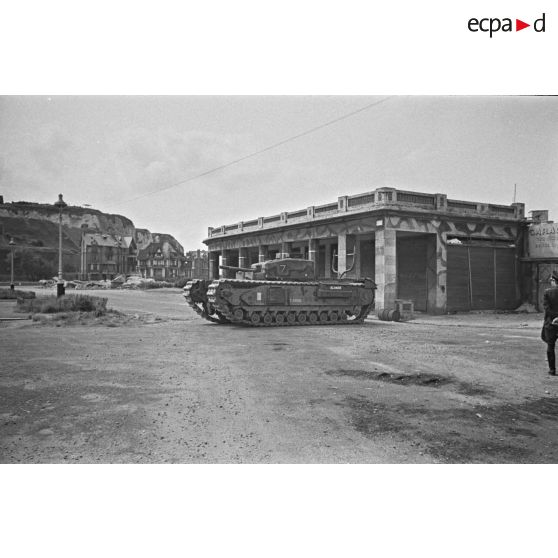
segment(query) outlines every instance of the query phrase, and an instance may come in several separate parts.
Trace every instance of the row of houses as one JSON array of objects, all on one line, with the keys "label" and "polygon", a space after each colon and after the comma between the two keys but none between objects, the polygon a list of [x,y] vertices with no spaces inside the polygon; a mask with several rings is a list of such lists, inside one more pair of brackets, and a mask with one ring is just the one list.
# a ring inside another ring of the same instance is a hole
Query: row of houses
[{"label": "row of houses", "polygon": [[153,234],[139,228],[134,236],[124,236],[84,231],[82,235],[80,259],[80,270],[79,279],[84,280],[110,280],[119,275],[136,275],[157,280],[172,281],[182,278],[203,278],[208,276],[208,263],[206,251],[201,250],[185,252],[182,246],[169,234]]}]

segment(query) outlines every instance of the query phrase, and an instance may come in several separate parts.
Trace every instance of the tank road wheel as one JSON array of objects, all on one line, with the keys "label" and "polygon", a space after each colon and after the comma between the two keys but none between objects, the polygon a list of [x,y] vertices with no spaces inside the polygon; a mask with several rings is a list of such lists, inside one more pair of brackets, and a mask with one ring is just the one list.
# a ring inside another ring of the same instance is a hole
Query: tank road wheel
[{"label": "tank road wheel", "polygon": [[298,316],[298,323],[303,324],[305,324],[307,321],[307,317],[305,312],[301,312]]},{"label": "tank road wheel", "polygon": [[322,311],[319,315],[319,319],[321,324],[324,324],[328,322],[328,314],[326,311]]},{"label": "tank road wheel", "polygon": [[308,317],[309,322],[313,325],[317,323],[318,321],[318,316],[315,312],[311,312]]},{"label": "tank road wheel", "polygon": [[271,325],[273,321],[273,317],[271,313],[267,312],[263,315],[263,321],[265,325]]},{"label": "tank road wheel", "polygon": [[345,322],[347,321],[348,317],[347,313],[346,311],[342,311],[339,315],[340,321]]},{"label": "tank road wheel", "polygon": [[241,321],[244,319],[244,312],[241,308],[237,308],[234,312],[233,315],[236,320]]},{"label": "tank road wheel", "polygon": [[293,325],[297,321],[297,317],[295,312],[288,312],[287,317],[287,322],[289,325]]},{"label": "tank road wheel", "polygon": [[253,312],[250,317],[250,319],[251,323],[255,325],[260,323],[261,318],[260,313],[256,312]]},{"label": "tank road wheel", "polygon": [[281,312],[277,312],[275,316],[275,321],[277,325],[283,325],[285,321],[285,314]]},{"label": "tank road wheel", "polygon": [[329,317],[329,319],[331,323],[335,323],[339,320],[339,316],[337,312],[336,311],[332,311]]}]

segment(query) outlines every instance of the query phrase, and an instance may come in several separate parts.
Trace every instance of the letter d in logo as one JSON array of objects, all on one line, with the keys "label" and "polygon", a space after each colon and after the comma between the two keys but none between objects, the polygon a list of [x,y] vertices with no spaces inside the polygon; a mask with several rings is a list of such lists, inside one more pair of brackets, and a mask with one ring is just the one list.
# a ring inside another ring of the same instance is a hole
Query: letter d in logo
[{"label": "letter d in logo", "polygon": [[543,13],[541,18],[538,19],[534,21],[533,27],[536,32],[545,32],[545,13]]}]

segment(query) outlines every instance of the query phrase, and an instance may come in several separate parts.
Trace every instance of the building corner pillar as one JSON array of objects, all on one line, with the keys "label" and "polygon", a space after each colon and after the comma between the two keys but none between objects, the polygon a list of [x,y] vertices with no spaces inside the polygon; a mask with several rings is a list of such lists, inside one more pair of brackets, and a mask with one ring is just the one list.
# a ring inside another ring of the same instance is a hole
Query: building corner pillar
[{"label": "building corner pillar", "polygon": [[[229,250],[222,250],[220,260],[220,265],[224,266],[229,265]],[[229,275],[228,270],[219,268],[219,278],[229,278]]]},{"label": "building corner pillar", "polygon": [[208,273],[209,279],[214,279],[219,277],[219,252],[209,252],[208,259]]},{"label": "building corner pillar", "polygon": [[382,228],[375,231],[375,280],[377,287],[375,301],[375,308],[376,312],[385,309],[393,309],[395,304],[397,281],[396,256],[396,231],[392,229]]},{"label": "building corner pillar", "polygon": [[285,258],[289,258],[292,248],[292,243],[290,242],[281,242],[281,249],[280,258],[284,259]]},{"label": "building corner pillar", "polygon": [[343,233],[338,235],[337,239],[338,241],[337,267],[338,278],[347,271],[347,235]]},{"label": "building corner pillar", "polygon": [[325,265],[324,276],[327,280],[328,279],[332,277],[332,271],[331,267],[332,261],[332,246],[330,243],[326,243],[328,244],[325,244]]},{"label": "building corner pillar", "polygon": [[443,314],[447,312],[447,254],[446,233],[438,233],[436,236],[436,249],[435,258],[436,280],[435,298],[433,302],[433,312],[437,314]]},{"label": "building corner pillar", "polygon": [[317,239],[309,239],[308,244],[308,256],[309,260],[316,262],[317,261],[319,245],[319,240]]},{"label": "building corner pillar", "polygon": [[243,248],[239,248],[238,259],[239,262],[237,267],[246,268],[248,267],[248,252],[247,248],[241,247]]}]

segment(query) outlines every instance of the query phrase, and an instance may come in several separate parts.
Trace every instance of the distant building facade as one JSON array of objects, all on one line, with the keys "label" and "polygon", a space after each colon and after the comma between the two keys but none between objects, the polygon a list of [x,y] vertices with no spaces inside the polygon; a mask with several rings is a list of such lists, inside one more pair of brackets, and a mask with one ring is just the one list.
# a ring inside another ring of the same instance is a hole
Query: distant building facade
[{"label": "distant building facade", "polygon": [[151,278],[157,280],[171,281],[184,276],[184,249],[171,235],[153,233],[150,237],[144,239],[144,247],[140,248],[137,255],[137,269],[140,275],[145,278]]},{"label": "distant building facade", "polygon": [[189,279],[207,279],[209,276],[209,263],[207,250],[197,250],[195,251],[190,251],[185,254],[184,271],[184,276]]},{"label": "distant building facade", "polygon": [[137,247],[133,236],[123,236],[104,234],[97,232],[83,232],[81,246],[80,280],[110,280],[119,275],[131,274],[136,269]]},{"label": "distant building facade", "polygon": [[379,188],[373,191],[351,196],[342,196],[332,203],[211,228],[204,243],[208,246],[209,277],[228,276],[230,271],[219,269],[219,264],[247,267],[253,263],[279,257],[299,257],[314,260],[319,277],[330,278],[345,272],[345,277],[372,277],[377,284],[376,310],[393,308],[397,299],[413,301],[415,310],[431,313],[491,309],[515,309],[520,301],[518,260],[522,253],[522,237],[525,221],[524,204],[500,205],[470,201],[448,199],[445,194],[433,194],[400,190],[393,188]]}]

